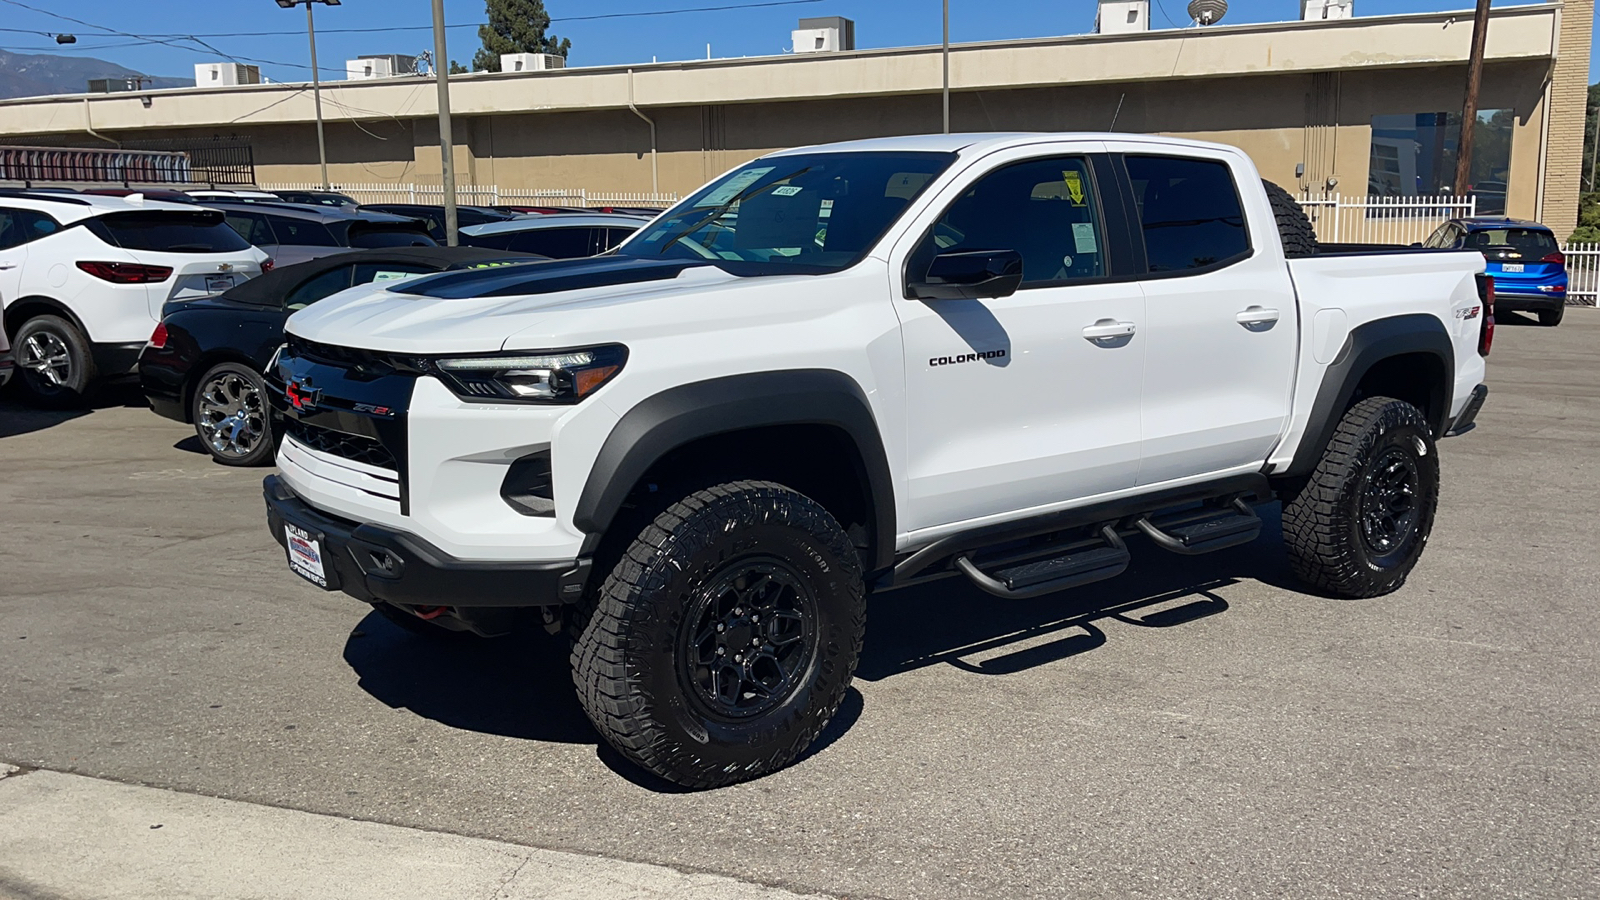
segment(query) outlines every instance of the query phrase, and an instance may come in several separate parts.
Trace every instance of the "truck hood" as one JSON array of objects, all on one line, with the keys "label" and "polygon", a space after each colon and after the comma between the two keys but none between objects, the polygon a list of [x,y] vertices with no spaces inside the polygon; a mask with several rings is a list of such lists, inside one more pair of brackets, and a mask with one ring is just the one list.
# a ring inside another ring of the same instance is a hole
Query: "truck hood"
[{"label": "truck hood", "polygon": [[285,326],[293,334],[319,343],[389,352],[422,354],[490,352],[502,349],[509,338],[561,310],[631,304],[720,286],[741,280],[708,262],[612,256],[433,274],[384,287],[372,283],[341,292],[292,315]]}]

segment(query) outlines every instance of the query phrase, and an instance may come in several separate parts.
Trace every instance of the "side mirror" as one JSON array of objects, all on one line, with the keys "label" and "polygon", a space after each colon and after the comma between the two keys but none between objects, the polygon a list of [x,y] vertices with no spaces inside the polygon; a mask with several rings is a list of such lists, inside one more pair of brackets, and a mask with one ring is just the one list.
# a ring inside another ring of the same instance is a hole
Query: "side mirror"
[{"label": "side mirror", "polygon": [[1023,258],[1016,250],[976,250],[945,253],[934,258],[924,279],[908,284],[908,291],[913,298],[926,300],[999,298],[1012,295],[1018,290],[1023,278]]}]

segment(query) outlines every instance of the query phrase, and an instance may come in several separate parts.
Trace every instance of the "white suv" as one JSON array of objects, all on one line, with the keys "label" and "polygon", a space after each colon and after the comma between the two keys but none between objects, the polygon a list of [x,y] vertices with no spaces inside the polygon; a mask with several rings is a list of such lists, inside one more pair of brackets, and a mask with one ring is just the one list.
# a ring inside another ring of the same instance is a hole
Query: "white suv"
[{"label": "white suv", "polygon": [[24,395],[36,405],[58,407],[82,401],[101,377],[129,373],[167,302],[213,296],[271,268],[271,260],[225,225],[222,213],[186,205],[127,198],[21,192],[0,195],[0,304],[5,332],[10,336]]}]

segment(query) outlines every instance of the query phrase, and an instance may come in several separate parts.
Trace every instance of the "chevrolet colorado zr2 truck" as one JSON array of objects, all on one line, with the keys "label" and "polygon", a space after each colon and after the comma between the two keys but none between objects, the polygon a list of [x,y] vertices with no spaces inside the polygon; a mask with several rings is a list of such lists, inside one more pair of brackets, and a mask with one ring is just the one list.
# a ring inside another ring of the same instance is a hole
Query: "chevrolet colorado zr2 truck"
[{"label": "chevrolet colorado zr2 truck", "polygon": [[775,152],[723,175],[601,257],[435,275],[349,290],[294,315],[267,377],[287,433],[264,489],[270,527],[293,571],[320,587],[353,595],[414,632],[501,634],[519,612],[570,631],[576,692],[602,737],[639,765],[686,787],[712,787],[754,778],[790,763],[816,739],[842,701],[860,656],[869,593],[954,576],[1004,600],[1023,600],[1119,575],[1135,553],[1202,554],[1257,538],[1256,504],[1281,500],[1283,538],[1297,575],[1327,595],[1368,598],[1398,589],[1419,558],[1434,522],[1440,476],[1435,440],[1470,427],[1483,399],[1493,297],[1482,254],[1442,249],[1323,254],[1292,197],[1261,179],[1245,153],[1226,146],[1127,134],[923,135]]}]

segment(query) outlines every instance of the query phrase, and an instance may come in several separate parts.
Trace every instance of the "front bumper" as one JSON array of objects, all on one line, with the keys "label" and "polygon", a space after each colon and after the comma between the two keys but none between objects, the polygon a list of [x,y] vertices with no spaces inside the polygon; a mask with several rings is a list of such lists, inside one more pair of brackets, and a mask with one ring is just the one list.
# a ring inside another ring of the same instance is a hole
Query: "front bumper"
[{"label": "front bumper", "polygon": [[1479,384],[1472,391],[1467,403],[1461,412],[1445,430],[1445,436],[1457,436],[1472,430],[1475,426],[1475,419],[1485,401],[1488,394],[1487,385]]},{"label": "front bumper", "polygon": [[551,606],[575,602],[581,597],[590,569],[589,559],[538,561],[462,561],[411,533],[332,517],[303,502],[278,476],[268,476],[263,484],[269,527],[275,540],[286,547],[285,522],[322,538],[324,567],[331,570],[330,587],[372,604],[381,601],[404,607],[513,608]]}]

